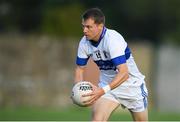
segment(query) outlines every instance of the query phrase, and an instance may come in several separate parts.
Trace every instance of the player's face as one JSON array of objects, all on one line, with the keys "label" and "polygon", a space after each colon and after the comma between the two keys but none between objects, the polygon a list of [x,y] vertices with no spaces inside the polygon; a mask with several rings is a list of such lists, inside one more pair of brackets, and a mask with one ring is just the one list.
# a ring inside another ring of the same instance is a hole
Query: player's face
[{"label": "player's face", "polygon": [[85,35],[87,39],[90,40],[98,41],[101,34],[103,28],[103,24],[97,24],[93,22],[95,21],[91,18],[90,18],[86,20],[82,20],[82,22],[84,37]]}]

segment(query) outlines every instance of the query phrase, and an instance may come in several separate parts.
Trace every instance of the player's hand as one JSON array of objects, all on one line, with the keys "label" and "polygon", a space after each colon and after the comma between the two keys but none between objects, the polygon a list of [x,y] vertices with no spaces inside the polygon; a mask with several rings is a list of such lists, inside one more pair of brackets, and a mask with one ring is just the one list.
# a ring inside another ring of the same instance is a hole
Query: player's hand
[{"label": "player's hand", "polygon": [[86,101],[83,102],[87,105],[85,106],[89,106],[93,104],[94,104],[94,102],[104,94],[104,90],[101,88],[94,86],[93,87],[93,92],[89,93],[85,95],[82,96],[85,97],[89,96],[92,98]]}]

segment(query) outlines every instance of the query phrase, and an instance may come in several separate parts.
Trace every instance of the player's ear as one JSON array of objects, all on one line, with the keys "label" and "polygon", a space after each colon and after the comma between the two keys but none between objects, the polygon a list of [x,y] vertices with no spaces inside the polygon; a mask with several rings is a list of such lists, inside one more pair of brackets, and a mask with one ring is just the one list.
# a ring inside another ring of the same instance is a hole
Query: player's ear
[{"label": "player's ear", "polygon": [[104,24],[100,23],[102,24],[98,24],[98,28],[101,29],[104,27]]}]

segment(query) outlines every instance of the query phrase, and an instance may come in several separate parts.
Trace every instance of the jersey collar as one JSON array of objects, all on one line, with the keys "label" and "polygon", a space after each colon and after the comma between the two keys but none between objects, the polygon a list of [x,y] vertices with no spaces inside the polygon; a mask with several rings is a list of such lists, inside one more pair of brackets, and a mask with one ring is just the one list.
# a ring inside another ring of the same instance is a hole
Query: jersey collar
[{"label": "jersey collar", "polygon": [[104,25],[102,32],[98,41],[96,42],[92,40],[90,40],[91,44],[95,47],[97,47],[101,41],[105,34],[107,29],[106,28]]}]

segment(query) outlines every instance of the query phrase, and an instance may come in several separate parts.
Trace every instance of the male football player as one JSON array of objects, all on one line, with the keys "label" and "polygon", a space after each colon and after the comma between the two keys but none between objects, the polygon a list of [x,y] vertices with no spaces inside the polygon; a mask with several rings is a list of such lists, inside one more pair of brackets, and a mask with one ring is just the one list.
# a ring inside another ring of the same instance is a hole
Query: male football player
[{"label": "male football player", "polygon": [[92,121],[107,121],[113,111],[120,105],[127,108],[130,112],[134,121],[148,121],[147,102],[147,91],[144,79],[146,77],[141,74],[137,67],[133,57],[130,49],[127,43],[124,39],[121,34],[114,30],[105,27],[105,17],[102,11],[98,8],[91,8],[84,12],[82,16],[82,23],[83,31],[84,35],[80,41],[77,53],[77,57],[76,62],[77,66],[75,70],[75,76],[74,80],[75,83],[83,81],[83,76],[84,70],[89,58],[92,58],[99,68],[100,74],[98,86],[93,86],[93,92],[84,96],[91,96],[91,99],[85,102],[87,106],[92,105]]}]

